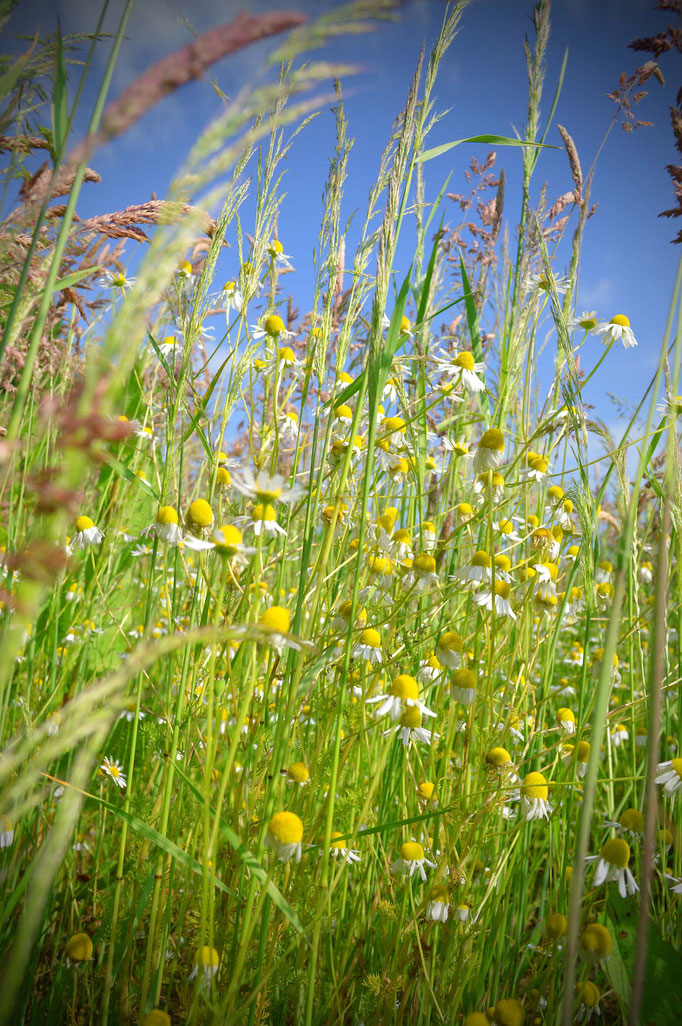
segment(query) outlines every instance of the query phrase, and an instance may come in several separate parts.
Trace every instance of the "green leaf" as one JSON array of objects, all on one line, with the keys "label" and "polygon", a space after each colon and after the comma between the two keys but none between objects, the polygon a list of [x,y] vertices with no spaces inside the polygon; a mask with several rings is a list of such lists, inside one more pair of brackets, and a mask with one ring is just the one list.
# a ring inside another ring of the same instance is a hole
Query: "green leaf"
[{"label": "green leaf", "polygon": [[[664,940],[654,923],[650,922],[649,927],[646,962],[640,1019],[643,1026],[666,1026],[679,1020],[679,1010],[682,999],[682,974],[680,970],[680,955],[671,944]],[[607,905],[608,925],[614,939],[614,949],[604,964],[611,984],[625,1012],[629,1009],[631,990],[630,982],[635,968],[639,920],[639,903],[630,898],[622,899],[614,890],[609,895]]]},{"label": "green leaf", "polygon": [[[268,873],[252,853],[248,850],[234,831],[221,818],[220,827],[224,837],[246,866],[257,878],[260,882],[266,885],[267,892],[272,901],[280,910],[299,934],[305,935],[304,929],[298,916],[288,903],[273,881],[268,879]],[[176,767],[176,772],[200,803],[204,803],[205,797],[180,768]]]},{"label": "green leaf", "polygon": [[100,264],[74,272],[55,282],[54,291],[58,291],[66,288],[70,288],[74,285],[101,270]]},{"label": "green leaf", "polygon": [[116,470],[117,473],[126,480],[149,492],[149,494],[155,498],[157,502],[160,501],[160,496],[154,487],[145,480],[144,483],[127,467],[108,451],[103,451],[102,457],[106,463]]},{"label": "green leaf", "polygon": [[4,99],[12,90],[24,70],[30,59],[39,37],[37,33],[29,49],[15,61],[0,79],[0,100]]},{"label": "green leaf", "polygon": [[496,135],[486,134],[453,141],[424,151],[416,157],[417,163],[421,163],[430,160],[443,154],[455,147],[465,143],[481,143],[498,146],[512,146],[542,148],[559,148],[559,147]]},{"label": "green leaf", "polygon": [[[478,320],[478,316],[470,284],[462,256],[460,255],[460,269],[464,291],[465,306],[472,350],[476,362],[483,362],[483,355]],[[487,391],[480,393],[482,404],[489,415],[490,405]]]},{"label": "green leaf", "polygon": [[[94,794],[89,793],[87,797],[97,802],[120,819],[125,822],[149,841],[168,854],[176,861],[198,875],[203,876],[203,868],[200,863],[167,837],[156,830],[134,815]],[[238,896],[220,880],[216,877],[213,882],[216,888],[234,897]]]},{"label": "green leaf", "polygon": [[55,41],[54,68],[54,77],[51,106],[52,118],[52,126],[56,163],[61,162],[61,156],[64,152],[68,133],[69,123],[66,83],[66,70],[60,26],[58,18]]}]

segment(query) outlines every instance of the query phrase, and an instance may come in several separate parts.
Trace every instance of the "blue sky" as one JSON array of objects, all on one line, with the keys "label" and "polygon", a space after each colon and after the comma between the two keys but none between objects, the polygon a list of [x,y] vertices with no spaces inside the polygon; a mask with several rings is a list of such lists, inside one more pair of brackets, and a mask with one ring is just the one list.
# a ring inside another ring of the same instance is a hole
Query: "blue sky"
[{"label": "blue sky", "polygon": [[[656,215],[672,203],[670,183],[664,166],[675,158],[667,110],[677,88],[673,58],[662,58],[666,88],[652,79],[638,113],[655,125],[627,135],[619,126],[612,129],[597,165],[591,200],[600,204],[587,228],[577,305],[595,310],[608,320],[614,313],[627,313],[640,343],[638,350],[613,352],[589,387],[587,397],[607,424],[616,427],[619,415],[605,393],[611,392],[635,403],[655,369],[680,250],[669,243],[674,225]],[[569,50],[566,77],[556,116],[575,139],[584,170],[592,163],[615,109],[605,94],[616,87],[620,71],[630,72],[646,58],[626,46],[636,36],[653,35],[666,21],[646,0],[555,0],[542,112],[548,112],[565,49]],[[431,145],[484,132],[511,136],[524,123],[527,101],[523,38],[532,35],[532,4],[523,0],[473,0],[463,15],[460,31],[444,62],[436,89],[436,107],[450,110],[433,134]],[[320,56],[359,66],[360,72],[344,81],[350,136],[354,138],[345,197],[345,217],[355,210],[358,229],[393,119],[402,107],[422,42],[429,48],[436,36],[445,6],[437,0],[419,0],[402,5],[396,22],[381,23],[372,33],[338,39]],[[102,176],[102,184],[86,186],[78,209],[83,217],[147,200],[153,191],[161,198],[198,131],[220,110],[220,102],[206,78],[167,98],[120,139],[102,149],[92,162]],[[322,192],[334,141],[334,118],[327,103],[318,118],[295,141],[287,161],[279,234],[298,271],[284,280],[302,312],[311,298],[312,260],[322,209]],[[137,0],[112,87],[112,98],[153,61],[190,41],[190,27],[199,33],[234,16],[241,5],[217,0]],[[22,0],[4,34],[52,31],[58,13],[65,33],[94,29],[99,6],[88,0]],[[215,65],[212,75],[231,98],[249,81],[254,81],[274,43],[267,40]],[[472,155],[484,159],[490,147],[463,146],[427,165],[427,197],[433,198],[449,171],[451,191],[466,192],[463,171]],[[535,195],[545,181],[551,200],[573,187],[566,156],[555,128],[547,140],[560,148],[544,153],[535,178]],[[497,168],[504,166],[508,183],[505,214],[512,232],[520,203],[520,150],[499,149]],[[278,9],[300,10],[313,17],[330,4],[261,0],[248,6],[249,13]],[[226,279],[236,275],[236,249],[228,250],[218,274]],[[106,25],[112,31],[124,4],[111,0]],[[410,258],[406,248],[401,254],[405,271]],[[458,212],[453,209],[445,218],[457,222]],[[89,96],[80,125],[90,113]]]}]

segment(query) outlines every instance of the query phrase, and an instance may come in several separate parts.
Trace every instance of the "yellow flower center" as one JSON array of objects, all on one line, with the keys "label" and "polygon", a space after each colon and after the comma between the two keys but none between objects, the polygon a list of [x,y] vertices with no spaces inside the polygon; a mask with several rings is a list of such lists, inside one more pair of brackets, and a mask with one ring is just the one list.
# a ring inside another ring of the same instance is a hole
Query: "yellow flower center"
[{"label": "yellow flower center", "polygon": [[77,518],[75,525],[77,532],[82,532],[90,528],[94,527],[94,523],[88,516],[82,515]]},{"label": "yellow flower center", "polygon": [[501,747],[495,747],[490,749],[486,756],[486,760],[489,765],[496,768],[500,768],[511,763],[511,757],[508,751]]},{"label": "yellow flower center", "polygon": [[539,799],[543,801],[547,801],[548,792],[547,781],[541,773],[537,772],[533,772],[528,775],[524,779],[520,790],[522,795],[531,799]]},{"label": "yellow flower center", "polygon": [[401,674],[392,681],[390,694],[401,699],[406,699],[417,700],[419,692],[418,684],[415,678],[406,674]]},{"label": "yellow flower center", "polygon": [[276,513],[272,505],[260,502],[253,507],[253,512],[252,517],[254,521],[258,520],[271,522],[276,520]]},{"label": "yellow flower center", "polygon": [[233,555],[242,542],[242,533],[236,526],[227,524],[221,527],[214,532],[214,540],[217,549],[229,555]]},{"label": "yellow flower center", "polygon": [[400,416],[392,416],[394,417],[383,418],[382,425],[387,432],[394,433],[396,432],[401,433],[405,433],[406,428],[405,421]]},{"label": "yellow flower center", "polygon": [[205,945],[197,949],[193,957],[193,961],[195,965],[213,969],[219,967],[220,958],[219,954],[214,948]]},{"label": "yellow flower center", "polygon": [[353,412],[349,406],[345,404],[341,404],[335,408],[335,415],[336,419],[352,420],[353,416]]},{"label": "yellow flower center", "polygon": [[472,354],[466,351],[461,351],[453,361],[455,365],[465,370],[473,372],[475,367],[475,362]]},{"label": "yellow flower center", "polygon": [[193,529],[199,529],[207,527],[211,525],[213,521],[213,513],[209,504],[205,499],[197,499],[192,502],[189,507],[186,516],[188,525]]},{"label": "yellow flower center", "polygon": [[401,324],[400,329],[402,333],[408,333],[411,329],[411,321],[405,316],[401,316]]},{"label": "yellow flower center", "polygon": [[506,998],[497,1002],[494,1011],[494,1019],[496,1026],[523,1026],[524,1018],[524,1012],[522,1003],[516,999],[512,998]]},{"label": "yellow flower center", "polygon": [[413,563],[414,569],[422,573],[429,574],[435,573],[436,567],[436,560],[429,554],[423,553],[415,556]]},{"label": "yellow flower center", "polygon": [[475,675],[473,671],[467,668],[460,668],[455,670],[451,679],[451,685],[454,687],[469,689],[475,689],[477,684]]},{"label": "yellow flower center", "polygon": [[548,497],[554,501],[559,501],[563,498],[564,494],[564,490],[560,486],[556,485],[551,485],[548,490]]},{"label": "yellow flower center", "polygon": [[281,255],[283,252],[283,245],[279,240],[275,239],[270,243],[269,250],[273,255]]},{"label": "yellow flower center", "polygon": [[400,857],[407,862],[418,861],[423,860],[425,856],[422,845],[413,841],[404,843],[400,848]]},{"label": "yellow flower center", "polygon": [[414,729],[421,726],[422,718],[421,713],[418,706],[407,706],[402,713],[400,720],[400,726]]},{"label": "yellow flower center", "polygon": [[376,556],[370,558],[370,570],[376,574],[392,574],[392,565],[390,559],[387,557],[382,557]]},{"label": "yellow flower center", "polygon": [[304,762],[295,762],[288,767],[287,774],[288,778],[293,781],[299,783],[306,783],[310,778],[310,773]]},{"label": "yellow flower center", "polygon": [[575,716],[573,712],[568,708],[560,708],[557,712],[556,716],[557,722],[561,723],[564,722],[569,722],[575,724]]},{"label": "yellow flower center", "polygon": [[290,347],[281,347],[278,352],[278,359],[285,363],[294,364],[295,362],[295,355],[293,351]]},{"label": "yellow flower center", "polygon": [[589,952],[599,959],[605,958],[610,954],[612,947],[612,939],[609,930],[601,924],[597,923],[592,923],[586,927],[580,937],[580,947]]},{"label": "yellow flower center", "polygon": [[268,832],[279,842],[283,844],[297,844],[301,842],[303,835],[303,823],[297,815],[290,812],[284,811],[276,814],[272,817],[268,825]]},{"label": "yellow flower center", "polygon": [[439,640],[437,647],[449,651],[454,651],[460,653],[463,651],[463,640],[461,635],[453,631],[445,631]]},{"label": "yellow flower center", "polygon": [[484,433],[478,445],[482,448],[502,453],[505,448],[505,441],[503,433],[498,428],[491,428]]},{"label": "yellow flower center", "polygon": [[672,759],[672,768],[680,779],[682,779],[682,758],[678,757]]},{"label": "yellow flower center", "polygon": [[495,566],[501,571],[507,573],[511,570],[511,561],[507,555],[501,553],[495,556]]},{"label": "yellow flower center", "polygon": [[494,594],[504,599],[508,599],[509,597],[511,588],[509,582],[498,580],[494,581]]},{"label": "yellow flower center", "polygon": [[162,525],[178,524],[179,521],[177,511],[171,506],[161,506],[157,512],[156,523]]},{"label": "yellow flower center", "polygon": [[610,323],[616,325],[624,327],[629,327],[630,323],[628,318],[626,315],[618,314],[611,318]]},{"label": "yellow flower center", "polygon": [[260,626],[281,633],[288,633],[290,626],[290,614],[288,609],[278,606],[272,606],[265,610],[261,614],[258,622]]},{"label": "yellow flower center", "polygon": [[263,325],[263,329],[268,336],[272,337],[276,337],[285,331],[285,326],[281,316],[274,314],[270,314],[265,319]]},{"label": "yellow flower center", "polygon": [[471,566],[484,567],[490,568],[493,563],[489,554],[483,550],[479,550],[473,555],[471,562]]},{"label": "yellow flower center", "polygon": [[421,799],[426,801],[430,800],[433,796],[435,788],[433,783],[429,781],[423,781],[418,785],[417,790],[418,794]]},{"label": "yellow flower center", "polygon": [[369,647],[377,649],[381,647],[381,639],[378,631],[372,628],[367,628],[362,631],[360,638],[361,643]]},{"label": "yellow flower center", "polygon": [[65,946],[65,954],[73,961],[87,961],[92,957],[93,951],[93,946],[92,941],[88,935],[84,933],[77,933],[68,940]]},{"label": "yellow flower center", "polygon": [[411,542],[410,533],[405,529],[397,529],[393,535],[393,539],[396,543],[409,545]]},{"label": "yellow flower center", "polygon": [[636,809],[632,808],[624,811],[619,820],[620,825],[625,829],[637,833],[642,833],[644,830],[644,818],[641,812]]}]

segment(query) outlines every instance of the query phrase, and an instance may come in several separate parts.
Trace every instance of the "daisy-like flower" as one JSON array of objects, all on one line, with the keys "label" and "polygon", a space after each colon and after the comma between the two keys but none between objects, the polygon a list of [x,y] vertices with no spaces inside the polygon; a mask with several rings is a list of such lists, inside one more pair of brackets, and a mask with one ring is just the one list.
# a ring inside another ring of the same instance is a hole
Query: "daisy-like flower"
[{"label": "daisy-like flower", "polygon": [[15,834],[13,822],[8,816],[3,814],[4,815],[0,815],[0,849],[9,847],[13,844]]},{"label": "daisy-like flower", "polygon": [[[351,600],[345,600],[338,608],[334,614],[332,621],[332,628],[335,632],[340,633],[346,632],[350,625],[353,605]],[[365,609],[357,606],[355,616],[355,626],[359,628],[365,626],[367,619],[367,614]]]},{"label": "daisy-like flower", "polygon": [[549,294],[552,288],[560,295],[567,292],[570,283],[568,277],[564,275],[556,276],[550,271],[549,275],[544,270],[540,272],[527,275],[523,285],[524,290],[530,293],[536,294]]},{"label": "daisy-like flower", "polygon": [[452,576],[455,579],[471,582],[475,585],[489,582],[491,578],[492,557],[487,552],[480,550],[474,553],[470,563],[456,570]]},{"label": "daisy-like flower", "polygon": [[596,964],[608,957],[612,949],[613,941],[609,930],[600,923],[590,923],[579,937],[579,946],[581,954],[592,964]]},{"label": "daisy-like flower", "polygon": [[387,590],[391,588],[394,580],[394,571],[391,559],[387,557],[373,555],[369,557],[368,568],[370,583],[380,590]]},{"label": "daisy-like flower", "polygon": [[273,264],[282,269],[293,271],[294,269],[290,261],[292,257],[284,253],[282,244],[278,239],[274,239],[268,244],[267,251],[270,259]]},{"label": "daisy-like flower", "polygon": [[287,330],[281,317],[277,314],[268,314],[260,323],[250,326],[250,333],[252,338],[257,341],[265,338],[276,342],[293,337],[295,333]]},{"label": "daisy-like flower", "polygon": [[400,528],[394,531],[391,539],[389,555],[401,562],[414,559],[414,555],[411,538],[409,533],[406,529]]},{"label": "daisy-like flower", "polygon": [[541,484],[545,478],[550,465],[549,461],[545,457],[538,455],[533,455],[528,462],[528,466],[521,471],[520,476],[525,480],[531,480]]},{"label": "daisy-like flower", "polygon": [[628,866],[630,858],[630,848],[627,842],[621,838],[612,838],[602,845],[599,856],[589,856],[585,861],[590,863],[597,862],[594,878],[594,887],[599,886],[605,882],[617,882],[620,895],[624,898],[628,895],[633,896],[639,889],[633,875]]},{"label": "daisy-like flower", "polygon": [[193,980],[200,975],[200,981],[203,986],[210,987],[212,981],[218,972],[220,964],[220,956],[217,950],[209,946],[204,945],[196,950],[192,959],[193,968],[189,976],[189,980]]},{"label": "daisy-like flower", "polygon": [[473,702],[476,695],[477,681],[473,670],[461,667],[456,669],[451,678],[450,685],[450,689],[453,699],[468,707]]},{"label": "daisy-like flower", "polygon": [[237,314],[241,312],[243,308],[243,296],[236,281],[227,281],[224,286],[218,297],[218,303],[225,308],[226,319],[229,320],[232,309],[236,310]]},{"label": "daisy-like flower", "polygon": [[125,789],[126,785],[126,778],[124,774],[122,764],[118,761],[105,756],[100,768],[102,772],[109,776],[120,789]]},{"label": "daisy-like flower", "polygon": [[502,776],[508,773],[512,768],[512,762],[510,753],[503,747],[498,746],[490,749],[487,753],[485,758],[487,767]]},{"label": "daisy-like flower", "polygon": [[473,595],[474,602],[478,605],[492,612],[494,602],[495,611],[498,615],[507,617],[516,620],[516,615],[513,610],[509,601],[509,597],[511,592],[511,587],[508,581],[496,579],[491,589],[485,586]]},{"label": "daisy-like flower", "polygon": [[75,534],[71,540],[70,545],[73,550],[83,550],[90,546],[98,545],[103,540],[104,536],[103,532],[97,528],[91,518],[82,514],[75,520]]},{"label": "daisy-like flower", "polygon": [[601,340],[606,345],[619,342],[627,349],[636,347],[638,344],[630,325],[629,319],[625,315],[617,314],[607,323],[600,323],[596,328],[595,333]]},{"label": "daisy-like flower", "polygon": [[[407,748],[415,739],[425,744],[430,745],[433,739],[438,739],[439,735],[426,729],[421,726],[422,718],[422,711],[417,706],[409,706],[404,709],[397,726],[384,732],[384,736],[393,733],[400,733],[402,744]],[[429,711],[425,710],[427,715],[436,715]]]},{"label": "daisy-like flower", "polygon": [[497,1002],[493,1010],[491,1026],[523,1026],[525,1015],[522,1002],[514,998],[504,998]]},{"label": "daisy-like flower", "polygon": [[568,331],[577,330],[582,330],[588,333],[594,333],[598,324],[597,315],[596,311],[583,311],[582,313],[573,317],[567,322]]},{"label": "daisy-like flower", "polygon": [[188,260],[183,260],[178,265],[175,273],[177,279],[181,282],[193,282],[194,276],[191,262]]},{"label": "daisy-like flower", "polygon": [[182,531],[179,525],[179,520],[177,512],[175,508],[171,506],[161,506],[158,511],[155,522],[144,528],[141,532],[141,537],[147,537],[154,535],[161,540],[172,546],[178,545],[182,539]]},{"label": "daisy-like flower", "polygon": [[264,843],[276,853],[280,861],[285,862],[295,856],[298,863],[301,859],[302,851],[303,823],[296,814],[286,811],[282,811],[274,815],[269,821]]},{"label": "daisy-like flower", "polygon": [[134,277],[127,277],[123,271],[113,271],[108,269],[103,272],[103,276],[99,279],[98,284],[104,288],[109,288],[123,292],[132,287],[138,280]]},{"label": "daisy-like flower", "polygon": [[351,865],[361,860],[361,856],[357,850],[351,849],[345,846],[343,835],[338,831],[332,831],[329,850],[329,854],[334,858],[343,860],[347,864]]},{"label": "daisy-like flower", "polygon": [[576,730],[576,722],[575,715],[571,709],[563,706],[562,708],[558,709],[556,715],[556,723],[559,730],[564,733],[569,734],[574,734]]},{"label": "daisy-like flower", "polygon": [[569,767],[575,762],[575,767],[578,777],[584,778],[587,772],[590,753],[590,746],[589,742],[581,741],[575,746],[571,744],[563,745],[561,759],[564,766]]},{"label": "daisy-like flower", "polygon": [[158,345],[158,348],[162,356],[168,361],[168,357],[173,357],[180,351],[181,345],[181,339],[172,335],[166,336]]},{"label": "daisy-like flower", "polygon": [[540,772],[532,772],[523,779],[520,789],[520,796],[523,813],[526,821],[543,818],[549,818],[551,807],[548,801],[548,786],[545,778]]},{"label": "daisy-like flower", "polygon": [[203,499],[196,499],[191,503],[186,512],[185,519],[188,527],[191,532],[196,535],[200,535],[205,531],[212,527],[214,520],[213,512],[208,502]]},{"label": "daisy-like flower", "polygon": [[594,579],[597,584],[604,583],[612,583],[613,575],[613,565],[607,560],[602,560],[596,566]]},{"label": "daisy-like flower", "polygon": [[407,874],[411,877],[418,871],[422,881],[426,881],[427,876],[425,866],[435,869],[436,864],[427,859],[423,848],[421,844],[413,840],[402,844],[399,850],[399,857],[391,866],[391,872],[396,873]]},{"label": "daisy-like flower", "polygon": [[[409,336],[411,339],[413,336],[413,331],[411,323],[407,316],[403,315],[401,318],[400,330],[400,334]],[[389,329],[390,325],[390,319],[385,313],[382,317],[382,329],[385,331]]]},{"label": "daisy-like flower", "polygon": [[645,824],[643,815],[639,810],[632,808],[628,808],[622,813],[618,821],[605,821],[603,826],[616,829],[621,834],[625,834],[633,841],[641,841],[644,833]]},{"label": "daisy-like flower", "polygon": [[426,716],[435,716],[436,714],[427,708],[419,699],[419,685],[415,678],[407,674],[399,674],[393,681],[389,693],[373,697],[367,700],[368,704],[382,703],[376,711],[377,719],[389,714],[393,722],[399,719],[406,708],[415,708]]},{"label": "daisy-like flower", "polygon": [[420,683],[429,684],[440,680],[444,672],[444,668],[434,653],[421,662],[417,677]]},{"label": "daisy-like flower", "polygon": [[446,887],[440,884],[436,884],[431,890],[429,897],[429,901],[426,910],[426,915],[435,922],[446,922],[448,918],[449,908],[449,893]]},{"label": "daisy-like flower", "polygon": [[239,528],[252,529],[257,538],[260,534],[286,536],[286,530],[278,523],[276,511],[272,505],[265,503],[257,503],[253,508],[250,516],[235,517],[235,523]]},{"label": "daisy-like flower", "polygon": [[91,938],[85,933],[78,933],[71,936],[65,945],[64,951],[68,962],[83,962],[88,961],[92,958],[93,952],[93,944]]},{"label": "daisy-like flower", "polygon": [[682,416],[682,395],[677,395],[670,398],[664,399],[661,403],[656,406],[656,412],[666,417],[670,413],[677,417]]},{"label": "daisy-like flower", "polygon": [[439,638],[436,647],[435,654],[438,660],[442,665],[452,669],[456,669],[461,666],[463,655],[463,639],[460,634],[454,631],[445,631]]},{"label": "daisy-like flower", "polygon": [[436,542],[436,532],[435,525],[430,521],[423,521],[422,526],[422,543],[424,551],[430,552],[435,548]]},{"label": "daisy-like flower", "polygon": [[474,456],[473,465],[474,473],[479,474],[491,470],[497,470],[502,464],[504,460],[505,440],[503,433],[498,428],[490,428],[484,433],[479,442]]},{"label": "daisy-like flower", "polygon": [[288,768],[286,772],[287,783],[291,784],[295,784],[302,787],[310,783],[310,773],[305,763],[301,762],[293,762]]},{"label": "daisy-like flower", "polygon": [[367,628],[362,631],[359,642],[354,645],[351,652],[352,658],[356,659],[360,659],[375,665],[380,664],[383,659],[381,647],[381,638],[379,632],[373,628]]},{"label": "daisy-like flower", "polygon": [[284,646],[298,650],[302,647],[297,642],[287,636],[290,629],[290,615],[289,610],[283,607],[273,605],[263,611],[260,615],[257,625],[268,633],[268,643],[281,654]]},{"label": "daisy-like flower", "polygon": [[600,993],[596,985],[588,979],[576,985],[575,995],[578,1008],[576,1016],[578,1020],[587,1022],[591,1019],[592,1015],[601,1015],[601,1011],[599,1005]]},{"label": "daisy-like flower", "polygon": [[614,728],[611,730],[610,735],[611,743],[616,747],[623,745],[629,738],[629,732],[627,728],[624,724],[616,724]]},{"label": "daisy-like flower", "polygon": [[261,469],[255,476],[250,468],[246,468],[241,475],[234,474],[232,478],[232,485],[240,493],[260,503],[272,504],[277,501],[287,504],[294,502],[305,492],[298,484],[291,485],[287,484],[283,475],[277,474],[271,475]]},{"label": "daisy-like flower", "polygon": [[435,558],[428,553],[415,554],[411,571],[405,576],[404,583],[406,588],[410,589],[414,588],[416,592],[420,592],[439,586],[439,579],[436,570],[436,563]]},{"label": "daisy-like flower", "polygon": [[470,393],[477,393],[485,390],[485,384],[478,375],[485,372],[485,364],[481,362],[476,362],[472,354],[465,350],[453,354],[449,354],[443,350],[438,351],[443,355],[440,359],[436,358],[436,369],[449,376],[455,386],[462,384]]},{"label": "daisy-like flower", "polygon": [[211,541],[206,541],[189,536],[185,538],[185,546],[196,551],[213,550],[218,554],[230,560],[235,560],[239,562],[246,562],[247,557],[257,550],[253,547],[245,546],[242,537],[242,532],[234,524],[226,524],[214,530]]},{"label": "daisy-like flower", "polygon": [[675,794],[682,786],[682,758],[678,757],[658,764],[657,769],[656,783],[664,786],[666,794],[671,795]]}]

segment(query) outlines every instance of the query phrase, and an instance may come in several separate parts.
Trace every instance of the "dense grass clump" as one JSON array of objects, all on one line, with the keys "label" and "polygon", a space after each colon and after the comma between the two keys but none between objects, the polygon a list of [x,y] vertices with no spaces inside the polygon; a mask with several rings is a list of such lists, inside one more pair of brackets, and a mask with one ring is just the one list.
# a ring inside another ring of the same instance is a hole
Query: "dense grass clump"
[{"label": "dense grass clump", "polygon": [[[336,83],[337,144],[325,188],[311,310],[301,319],[283,290],[295,281],[296,247],[277,236],[282,160],[316,104],[310,89],[348,70],[293,58],[337,31],[360,31],[381,6],[342,9],[289,39],[276,54],[280,78],[238,98],[200,137],[166,198],[86,221],[73,216],[97,141],[121,131],[157,98],[155,72],[107,114],[105,90],[127,22],[124,13],[85,145],[71,146],[63,79],[74,48],[98,41],[49,39],[30,52],[12,80],[3,131],[15,138],[7,181],[24,183],[2,231],[3,382],[0,451],[2,539],[0,638],[0,1023],[463,1023],[473,1026],[568,1022],[601,1013],[603,1022],[671,1022],[678,1009],[682,858],[679,635],[682,581],[679,450],[679,278],[658,368],[619,442],[585,409],[583,390],[602,361],[637,361],[636,336],[625,311],[576,312],[574,291],[590,195],[571,136],[540,116],[549,7],[539,3],[528,48],[529,112],[514,158],[523,161],[523,201],[514,254],[504,240],[504,180],[494,156],[472,165],[474,233],[443,227],[445,186],[430,196],[430,173],[448,147],[429,147],[438,68],[452,42],[463,4],[449,10],[431,58],[419,68],[379,167],[354,256],[348,249],[343,187],[351,154],[340,84]],[[549,135],[565,146],[571,199],[552,207],[532,201],[532,176]],[[224,32],[195,44],[205,66],[237,44]],[[297,23],[280,16],[276,23],[242,22],[240,32],[257,39]],[[52,126],[36,135],[48,74],[52,90]],[[133,276],[125,267],[126,239],[147,247]],[[393,272],[398,246],[413,253],[407,275]],[[33,175],[30,160],[45,139],[50,162]],[[177,57],[174,88],[192,76]],[[568,230],[566,267],[555,256]],[[540,350],[555,352],[540,374]]]}]

